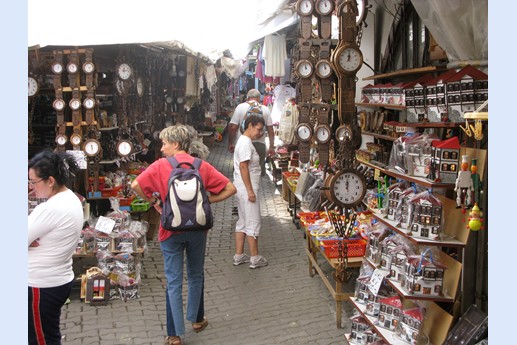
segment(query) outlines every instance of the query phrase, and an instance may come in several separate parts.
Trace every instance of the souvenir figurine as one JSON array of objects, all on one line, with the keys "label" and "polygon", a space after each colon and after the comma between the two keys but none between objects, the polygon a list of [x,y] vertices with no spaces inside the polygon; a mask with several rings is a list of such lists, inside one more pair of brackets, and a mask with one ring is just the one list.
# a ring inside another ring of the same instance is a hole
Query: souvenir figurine
[{"label": "souvenir figurine", "polygon": [[465,208],[469,207],[471,204],[471,198],[473,186],[471,175],[471,171],[468,170],[468,155],[463,155],[462,158],[461,169],[458,173],[458,176],[455,183],[456,200],[457,208],[461,207],[463,201]]},{"label": "souvenir figurine", "polygon": [[471,230],[476,231],[480,230],[484,228],[483,225],[482,213],[479,208],[477,203],[475,203],[469,215],[467,228]]}]

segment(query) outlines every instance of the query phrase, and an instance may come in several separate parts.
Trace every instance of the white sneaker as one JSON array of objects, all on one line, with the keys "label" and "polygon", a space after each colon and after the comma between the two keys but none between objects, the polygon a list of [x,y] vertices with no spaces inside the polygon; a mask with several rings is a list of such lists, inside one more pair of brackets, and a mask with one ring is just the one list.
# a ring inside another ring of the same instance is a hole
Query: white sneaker
[{"label": "white sneaker", "polygon": [[251,261],[251,263],[249,267],[253,269],[255,268],[264,267],[262,266],[267,266],[268,264],[267,260],[262,256],[259,255],[257,260],[255,261]]},{"label": "white sneaker", "polygon": [[241,258],[239,259],[237,259],[237,255],[234,255],[233,260],[233,265],[236,266],[246,263],[250,262],[250,257],[246,254],[242,254]]}]

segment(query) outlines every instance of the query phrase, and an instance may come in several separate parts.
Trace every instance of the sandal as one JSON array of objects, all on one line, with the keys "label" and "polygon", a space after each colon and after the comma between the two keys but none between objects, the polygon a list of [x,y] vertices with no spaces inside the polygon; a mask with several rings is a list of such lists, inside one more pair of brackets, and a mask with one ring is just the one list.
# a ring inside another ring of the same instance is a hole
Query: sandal
[{"label": "sandal", "polygon": [[206,328],[208,324],[208,320],[206,318],[202,318],[204,319],[200,322],[194,323],[192,323],[193,330],[197,333],[201,332],[202,331]]},{"label": "sandal", "polygon": [[180,336],[167,336],[166,339],[165,344],[168,345],[181,345],[183,344],[181,339]]}]

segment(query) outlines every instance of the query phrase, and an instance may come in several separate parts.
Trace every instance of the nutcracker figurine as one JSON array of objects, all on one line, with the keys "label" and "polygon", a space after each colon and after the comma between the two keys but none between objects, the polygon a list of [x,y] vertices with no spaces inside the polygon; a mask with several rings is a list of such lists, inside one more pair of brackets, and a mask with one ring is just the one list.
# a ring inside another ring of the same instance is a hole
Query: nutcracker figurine
[{"label": "nutcracker figurine", "polygon": [[479,206],[481,202],[481,197],[482,183],[480,180],[480,176],[477,172],[477,159],[473,158],[471,161],[471,167],[470,167],[472,183],[473,187],[472,194],[472,204],[477,204]]},{"label": "nutcracker figurine", "polygon": [[471,171],[468,170],[468,155],[463,155],[462,158],[461,169],[458,173],[455,185],[456,197],[457,208],[461,207],[463,200],[464,207],[467,208],[472,205],[471,200],[472,193],[473,189],[473,184],[471,176]]}]

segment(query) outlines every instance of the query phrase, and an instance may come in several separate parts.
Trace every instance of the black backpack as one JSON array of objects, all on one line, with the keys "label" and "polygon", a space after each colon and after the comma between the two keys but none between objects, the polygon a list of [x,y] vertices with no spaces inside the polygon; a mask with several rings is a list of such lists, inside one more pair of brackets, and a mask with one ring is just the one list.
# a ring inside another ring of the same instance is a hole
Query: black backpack
[{"label": "black backpack", "polygon": [[249,107],[240,125],[240,131],[242,134],[246,130],[245,125],[245,121],[250,114],[254,114],[258,115],[263,116],[262,107],[257,101],[251,101],[247,102],[249,105]]},{"label": "black backpack", "polygon": [[168,181],[168,191],[162,209],[161,222],[164,229],[172,231],[199,230],[206,230],[212,228],[213,224],[213,216],[210,203],[203,182],[199,173],[199,169],[202,161],[198,158],[194,159],[193,163],[183,162],[179,163],[174,157],[166,157],[173,168]]}]

